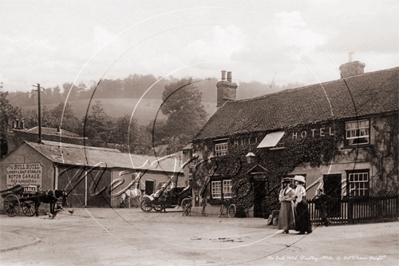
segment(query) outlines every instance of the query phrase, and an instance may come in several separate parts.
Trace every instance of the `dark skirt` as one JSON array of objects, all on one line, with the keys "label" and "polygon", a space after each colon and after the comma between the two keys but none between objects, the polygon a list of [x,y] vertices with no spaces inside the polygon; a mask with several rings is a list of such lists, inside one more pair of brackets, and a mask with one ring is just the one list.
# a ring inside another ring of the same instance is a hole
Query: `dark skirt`
[{"label": "dark skirt", "polygon": [[282,201],[281,204],[281,206],[279,214],[278,225],[278,229],[283,230],[295,229],[294,223],[295,224],[294,212],[291,201]]},{"label": "dark skirt", "polygon": [[308,205],[306,199],[302,199],[302,200],[296,207],[296,217],[295,221],[296,231],[311,233],[312,231],[312,227],[310,221],[310,217],[308,209]]}]

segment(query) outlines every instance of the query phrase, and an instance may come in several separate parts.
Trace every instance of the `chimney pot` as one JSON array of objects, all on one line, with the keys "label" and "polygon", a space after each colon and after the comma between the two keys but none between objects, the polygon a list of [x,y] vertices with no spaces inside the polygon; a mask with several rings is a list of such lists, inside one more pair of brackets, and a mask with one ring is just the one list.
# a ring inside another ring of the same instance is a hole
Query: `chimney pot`
[{"label": "chimney pot", "polygon": [[228,82],[232,82],[232,72],[230,71],[228,72],[227,73],[227,80]]},{"label": "chimney pot", "polygon": [[222,73],[221,80],[224,81],[225,79],[226,72],[227,71],[223,70],[220,72]]},{"label": "chimney pot", "polygon": [[222,70],[222,80],[220,81],[216,84],[217,90],[217,108],[222,107],[225,102],[230,101],[235,101],[236,99],[236,94],[237,84],[232,82],[231,71],[227,72],[227,82],[224,80],[226,71]]}]

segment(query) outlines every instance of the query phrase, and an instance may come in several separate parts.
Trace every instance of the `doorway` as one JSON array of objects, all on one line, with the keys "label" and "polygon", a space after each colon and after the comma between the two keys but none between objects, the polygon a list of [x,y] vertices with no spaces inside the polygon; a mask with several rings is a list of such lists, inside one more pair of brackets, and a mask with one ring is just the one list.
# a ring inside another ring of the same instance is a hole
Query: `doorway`
[{"label": "doorway", "polygon": [[155,181],[153,180],[146,180],[145,183],[145,193],[146,195],[150,195],[153,194],[155,185]]},{"label": "doorway", "polygon": [[323,175],[324,189],[324,193],[331,197],[332,199],[327,205],[328,213],[328,217],[340,217],[341,203],[340,205],[341,189],[341,174],[331,174],[327,175]]}]

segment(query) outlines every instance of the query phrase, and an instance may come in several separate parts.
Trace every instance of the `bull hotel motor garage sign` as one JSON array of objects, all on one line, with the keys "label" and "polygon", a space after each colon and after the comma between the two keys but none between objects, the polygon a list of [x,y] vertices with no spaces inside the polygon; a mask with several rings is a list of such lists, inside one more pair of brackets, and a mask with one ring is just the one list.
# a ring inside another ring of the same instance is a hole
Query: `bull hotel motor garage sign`
[{"label": "bull hotel motor garage sign", "polygon": [[42,186],[42,165],[39,163],[30,163],[28,164],[9,164],[7,168],[7,187],[11,187],[19,184],[22,186],[28,186],[32,185],[37,186]]}]

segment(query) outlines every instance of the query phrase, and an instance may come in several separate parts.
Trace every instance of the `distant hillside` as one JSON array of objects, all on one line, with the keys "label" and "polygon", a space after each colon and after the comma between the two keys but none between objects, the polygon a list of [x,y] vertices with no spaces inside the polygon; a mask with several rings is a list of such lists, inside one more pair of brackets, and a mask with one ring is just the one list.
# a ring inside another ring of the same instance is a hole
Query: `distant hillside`
[{"label": "distant hillside", "polygon": [[[104,109],[107,114],[113,117],[120,117],[125,114],[132,115],[133,111],[137,104],[137,107],[134,114],[134,118],[137,119],[140,124],[146,125],[155,118],[155,117],[163,100],[157,99],[142,99],[138,105],[137,103],[139,99],[133,98],[114,98],[112,99],[94,99],[90,104],[89,113],[91,110],[91,106],[95,105],[95,101],[100,101]],[[71,104],[75,115],[80,118],[83,118],[86,114],[89,104],[89,100],[85,99],[85,100],[72,101],[68,101],[69,104]],[[208,102],[203,102],[205,108],[209,116],[208,119],[216,110],[216,104]],[[21,108],[24,110],[37,110],[37,106],[29,106]],[[58,104],[45,104],[42,106],[47,106],[48,110],[53,108]],[[157,119],[165,119],[165,116],[159,111]]]}]

